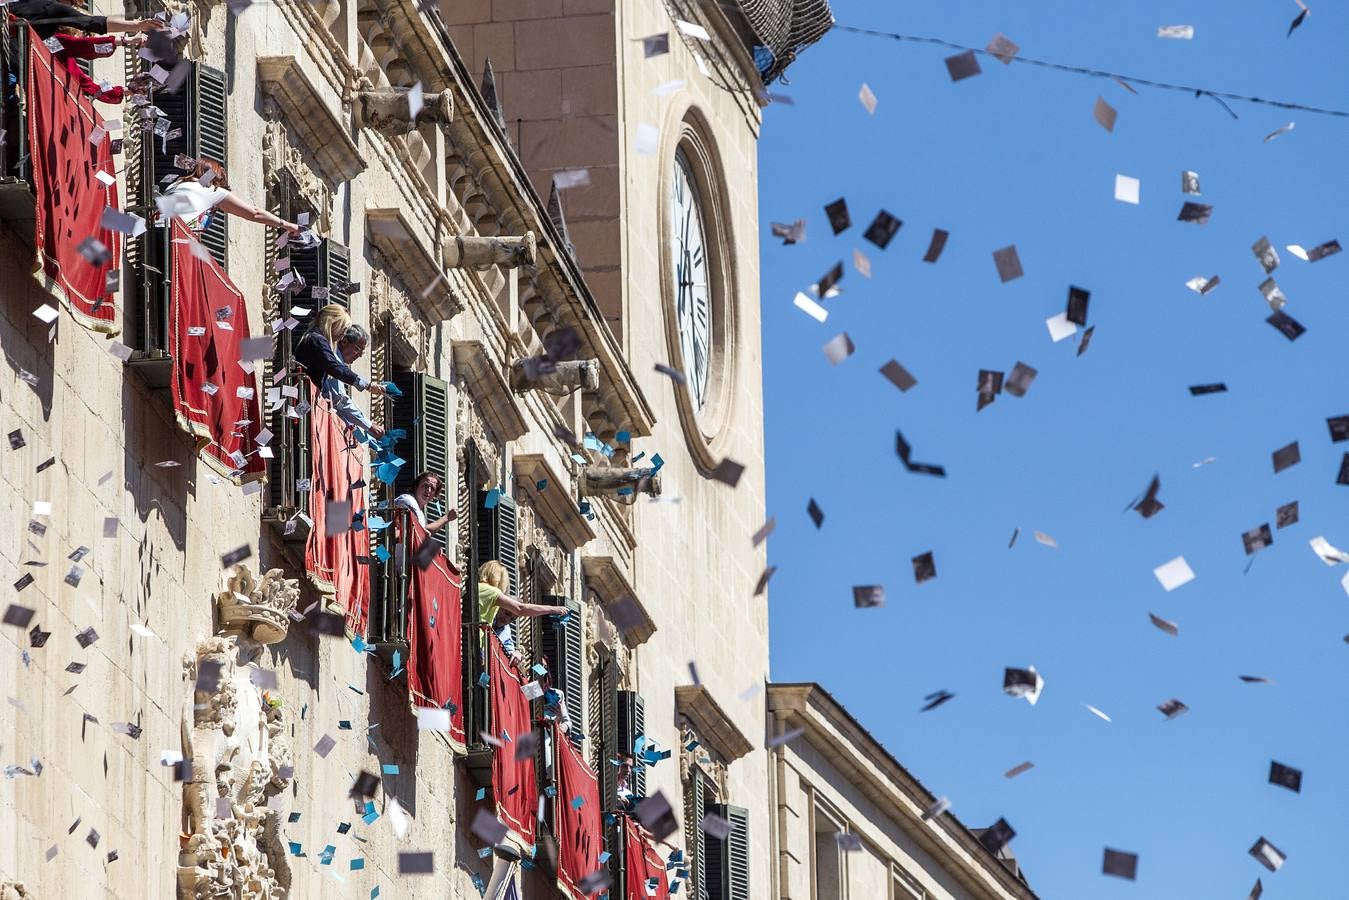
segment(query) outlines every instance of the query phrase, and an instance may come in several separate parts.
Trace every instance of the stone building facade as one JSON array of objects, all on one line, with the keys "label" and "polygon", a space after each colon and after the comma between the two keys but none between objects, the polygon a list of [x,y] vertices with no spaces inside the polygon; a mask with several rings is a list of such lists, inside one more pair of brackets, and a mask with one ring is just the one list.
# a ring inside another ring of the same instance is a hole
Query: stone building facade
[{"label": "stone building facade", "polygon": [[[165,14],[185,62],[150,77],[175,83],[122,110],[111,167],[121,209],[152,221],[145,234],[112,241],[118,290],[76,319],[71,298],[34,273],[36,207],[21,111],[33,108],[13,35],[6,44],[4,176],[0,176],[0,411],[11,448],[0,457],[0,502],[12,526],[0,549],[13,589],[0,635],[0,667],[10,700],[0,710],[0,894],[21,897],[393,897],[560,896],[557,824],[571,798],[550,795],[561,751],[547,729],[533,763],[542,793],[537,840],[490,846],[474,819],[502,802],[491,768],[505,750],[490,707],[472,584],[488,559],[507,565],[513,593],[569,614],[516,623],[524,672],[540,664],[566,696],[573,742],[595,778],[604,813],[659,794],[677,822],[659,853],[683,893],[724,900],[766,896],[785,876],[771,849],[781,839],[783,749],[764,749],[769,702],[765,547],[750,539],[765,521],[757,247],[756,145],[766,82],[830,23],[821,0],[751,0],[723,5],[623,0],[284,0],[144,6],[131,15]],[[191,378],[175,314],[183,244],[236,288],[239,306],[222,317],[273,341],[261,358],[225,360],[258,412],[230,423],[253,441],[236,459],[199,450],[173,386]],[[356,447],[357,476],[326,497],[318,426],[292,353],[305,319],[335,300],[373,334],[358,372],[401,387],[401,398],[359,402],[379,426],[407,432],[387,453]],[[233,193],[321,236],[317,246],[284,245],[273,230],[233,217],[177,244],[153,222],[157,191],[177,176],[179,155],[221,159]],[[426,616],[393,500],[422,468],[442,474],[451,522],[442,543],[471,600]],[[425,722],[409,689],[413,634],[444,613],[463,635],[448,714],[463,716],[462,736]],[[345,582],[318,577],[314,551],[335,511],[360,493],[367,511],[351,520],[355,578],[371,586],[368,609]],[[596,868],[620,879],[631,870],[617,815],[607,818]],[[152,67],[122,50],[92,64],[93,78],[120,82]]]}]

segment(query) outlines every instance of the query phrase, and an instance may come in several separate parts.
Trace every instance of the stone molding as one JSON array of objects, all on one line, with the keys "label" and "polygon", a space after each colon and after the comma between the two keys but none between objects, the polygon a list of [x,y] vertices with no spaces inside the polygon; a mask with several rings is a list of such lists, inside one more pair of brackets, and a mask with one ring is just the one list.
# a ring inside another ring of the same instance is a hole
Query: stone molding
[{"label": "stone molding", "polygon": [[258,57],[258,78],[263,91],[275,100],[286,122],[297,134],[320,164],[326,177],[334,183],[348,182],[367,167],[345,126],[333,111],[342,104],[328,102],[294,56]]},{"label": "stone molding", "polygon": [[581,562],[586,582],[599,600],[600,606],[606,610],[606,614],[611,620],[615,617],[609,610],[619,604],[625,604],[624,615],[619,619],[638,620],[625,630],[619,629],[624,643],[630,647],[635,647],[646,642],[657,631],[657,626],[649,611],[641,604],[625,570],[613,556],[583,555]]}]

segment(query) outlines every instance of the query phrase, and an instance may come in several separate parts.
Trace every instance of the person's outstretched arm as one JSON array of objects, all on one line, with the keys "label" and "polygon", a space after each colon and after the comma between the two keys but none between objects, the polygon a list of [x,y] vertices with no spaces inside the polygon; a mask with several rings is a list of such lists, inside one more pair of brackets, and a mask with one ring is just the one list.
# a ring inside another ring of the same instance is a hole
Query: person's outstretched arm
[{"label": "person's outstretched arm", "polygon": [[228,213],[247,220],[282,229],[293,235],[299,233],[299,226],[294,223],[288,222],[259,207],[249,204],[231,192],[226,195],[218,204],[218,208]]}]

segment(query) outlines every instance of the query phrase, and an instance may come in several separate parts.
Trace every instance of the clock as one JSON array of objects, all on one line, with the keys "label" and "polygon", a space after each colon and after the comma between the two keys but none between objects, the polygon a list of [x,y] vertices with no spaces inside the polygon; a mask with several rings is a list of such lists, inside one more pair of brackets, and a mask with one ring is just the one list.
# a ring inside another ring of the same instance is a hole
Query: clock
[{"label": "clock", "polygon": [[708,398],[711,367],[713,320],[709,252],[703,204],[690,162],[684,150],[676,152],[672,183],[670,250],[672,257],[673,293],[675,301],[675,315],[684,372],[695,409],[702,410]]}]

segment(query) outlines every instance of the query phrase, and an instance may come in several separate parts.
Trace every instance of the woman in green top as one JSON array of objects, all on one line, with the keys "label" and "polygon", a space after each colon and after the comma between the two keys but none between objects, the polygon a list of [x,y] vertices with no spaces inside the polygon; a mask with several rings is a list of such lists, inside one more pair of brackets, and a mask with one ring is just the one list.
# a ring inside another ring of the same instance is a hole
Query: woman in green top
[{"label": "woman in green top", "polygon": [[554,606],[526,603],[508,593],[509,577],[507,570],[500,562],[493,560],[480,565],[478,574],[477,595],[479,607],[479,622],[491,625],[502,642],[503,648],[513,663],[518,665],[522,662],[517,656],[511,621],[518,616],[539,617],[559,614],[564,611]]}]

